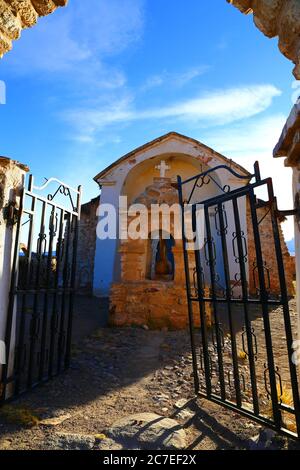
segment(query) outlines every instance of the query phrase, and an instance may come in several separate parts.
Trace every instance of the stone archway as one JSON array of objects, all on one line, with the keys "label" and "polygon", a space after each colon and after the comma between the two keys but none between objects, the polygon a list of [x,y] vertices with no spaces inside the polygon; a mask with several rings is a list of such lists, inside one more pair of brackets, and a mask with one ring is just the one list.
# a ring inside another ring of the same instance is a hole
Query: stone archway
[{"label": "stone archway", "polygon": [[[298,0],[279,0],[272,2],[265,0],[256,1],[252,0],[227,0],[227,2],[238,8],[242,13],[247,14],[253,13],[254,21],[257,27],[268,37],[272,38],[278,36],[279,38],[279,48],[282,53],[295,64],[294,74],[297,79],[300,79],[300,6]],[[49,15],[58,8],[67,5],[68,0],[0,0],[0,57],[12,49],[12,41],[19,38],[23,29],[31,27],[35,25],[39,17]]]},{"label": "stone archway", "polygon": [[22,30],[34,26],[37,22],[39,17],[49,15],[59,7],[67,6],[68,0],[0,0],[0,57],[12,49],[12,41],[20,38]]}]

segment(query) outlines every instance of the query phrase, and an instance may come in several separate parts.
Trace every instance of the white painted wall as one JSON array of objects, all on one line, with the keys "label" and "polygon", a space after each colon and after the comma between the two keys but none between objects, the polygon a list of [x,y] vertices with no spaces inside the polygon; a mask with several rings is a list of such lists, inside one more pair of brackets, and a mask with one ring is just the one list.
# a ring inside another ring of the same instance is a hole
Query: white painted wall
[{"label": "white painted wall", "polygon": [[[7,226],[6,222],[3,217],[3,212],[1,209],[0,214],[0,340],[5,341],[9,297],[11,278],[11,271],[13,260],[14,248],[15,244],[16,226],[12,227]],[[9,201],[13,200],[17,202],[17,208],[19,205],[19,196],[15,193],[16,188],[19,191],[23,184],[25,172],[21,166],[17,162],[11,161],[8,163],[0,158],[0,171],[5,173],[6,179],[4,189],[4,207]],[[12,333],[10,353],[10,361],[11,366],[8,372],[11,374],[14,361],[13,360],[15,341],[14,337],[16,316],[16,301],[13,317]],[[6,356],[6,362],[9,360]],[[1,372],[1,365],[0,367],[0,374]]]},{"label": "white painted wall", "polygon": [[12,260],[13,253],[14,231],[7,227],[4,221],[0,224],[0,340],[5,342],[6,319],[7,315],[8,299],[8,293],[10,290],[10,279]]}]

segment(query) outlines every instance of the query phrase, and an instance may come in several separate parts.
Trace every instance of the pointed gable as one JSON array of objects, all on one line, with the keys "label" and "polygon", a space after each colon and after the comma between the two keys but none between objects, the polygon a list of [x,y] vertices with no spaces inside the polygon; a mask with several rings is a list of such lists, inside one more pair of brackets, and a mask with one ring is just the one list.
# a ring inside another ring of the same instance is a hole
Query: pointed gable
[{"label": "pointed gable", "polygon": [[136,158],[140,155],[146,153],[147,151],[155,149],[159,155],[160,151],[166,143],[171,144],[174,142],[174,151],[176,154],[176,145],[181,144],[186,147],[186,153],[189,154],[189,148],[198,155],[199,159],[203,159],[207,156],[212,159],[216,160],[216,164],[226,164],[230,166],[240,173],[248,176],[250,173],[240,165],[197,140],[186,136],[176,132],[170,132],[139,147],[123,156],[107,167],[95,176],[94,179],[97,182],[103,178],[108,177],[110,173],[118,167]]}]

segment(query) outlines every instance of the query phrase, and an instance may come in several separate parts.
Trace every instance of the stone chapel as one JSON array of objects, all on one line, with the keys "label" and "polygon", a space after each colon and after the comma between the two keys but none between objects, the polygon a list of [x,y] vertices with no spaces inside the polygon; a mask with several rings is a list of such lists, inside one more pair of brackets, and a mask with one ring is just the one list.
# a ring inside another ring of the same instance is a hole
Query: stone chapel
[{"label": "stone chapel", "polygon": [[[112,204],[118,213],[120,196],[126,196],[128,204],[142,204],[151,211],[151,204],[166,204],[170,206],[178,202],[177,179],[178,174],[185,180],[209,169],[221,165],[228,165],[238,173],[248,177],[242,180],[235,177],[224,170],[220,170],[216,176],[219,185],[205,184],[201,189],[201,200],[220,195],[220,188],[227,186],[235,190],[250,181],[251,175],[246,169],[195,139],[173,132],[171,132],[136,149],[119,159],[94,177],[100,188],[100,195],[82,207],[79,245],[77,282],[80,289],[100,297],[110,297],[110,323],[117,326],[132,325],[146,325],[150,328],[185,328],[188,323],[184,265],[182,241],[174,238],[175,223],[171,223],[171,232],[167,240],[162,240],[160,229],[154,237],[149,224],[149,236],[147,240],[97,239],[96,230],[98,221],[97,210],[100,204]],[[248,249],[249,279],[249,292],[255,290],[255,280],[252,275],[251,267],[255,258],[252,236],[247,230],[247,202],[241,209],[242,223]],[[268,229],[270,222],[262,207],[261,241],[268,256],[268,264],[275,263],[275,253],[271,252],[272,248],[268,241]],[[281,230],[281,236],[289,291],[292,295],[295,266],[286,246]],[[274,294],[279,289],[277,280],[270,278],[270,288]],[[234,255],[231,251],[231,262],[234,270]],[[238,283],[233,277],[232,285],[238,288]]]}]

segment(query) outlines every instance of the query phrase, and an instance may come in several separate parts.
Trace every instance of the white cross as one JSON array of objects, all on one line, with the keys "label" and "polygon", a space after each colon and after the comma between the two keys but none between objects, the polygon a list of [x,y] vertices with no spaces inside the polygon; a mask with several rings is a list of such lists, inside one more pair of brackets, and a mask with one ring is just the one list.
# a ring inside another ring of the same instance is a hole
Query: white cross
[{"label": "white cross", "polygon": [[166,176],[166,171],[170,170],[171,169],[170,166],[167,165],[165,161],[161,161],[160,164],[155,167],[156,169],[160,171],[160,176],[161,178],[165,178]]}]

